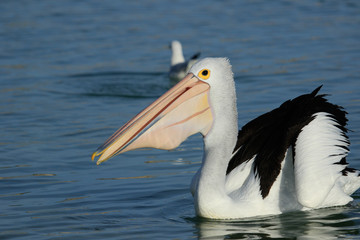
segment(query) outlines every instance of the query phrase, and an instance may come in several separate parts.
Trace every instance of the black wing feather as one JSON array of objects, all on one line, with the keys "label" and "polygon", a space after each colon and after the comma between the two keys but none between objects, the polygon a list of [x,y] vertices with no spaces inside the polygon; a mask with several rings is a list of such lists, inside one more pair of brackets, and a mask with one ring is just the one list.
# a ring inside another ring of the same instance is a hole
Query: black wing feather
[{"label": "black wing feather", "polygon": [[314,118],[314,113],[323,112],[329,113],[334,120],[339,124],[339,128],[346,134],[347,130],[345,127],[347,122],[346,113],[342,107],[329,103],[324,97],[327,95],[317,95],[322,85],[311,93],[300,96],[294,99],[284,102],[280,107],[262,115],[246,124],[239,132],[237,143],[234,150],[234,154],[228,165],[227,174],[241,164],[250,160],[255,156],[254,165],[255,163],[254,171],[260,179],[260,188],[263,199],[268,195],[271,187],[275,181],[281,170],[281,164],[285,156],[286,151],[290,146],[294,146],[296,140],[302,128],[311,122]]},{"label": "black wing feather", "polygon": [[195,60],[199,58],[201,53],[199,52],[195,53],[190,59],[191,60]]}]

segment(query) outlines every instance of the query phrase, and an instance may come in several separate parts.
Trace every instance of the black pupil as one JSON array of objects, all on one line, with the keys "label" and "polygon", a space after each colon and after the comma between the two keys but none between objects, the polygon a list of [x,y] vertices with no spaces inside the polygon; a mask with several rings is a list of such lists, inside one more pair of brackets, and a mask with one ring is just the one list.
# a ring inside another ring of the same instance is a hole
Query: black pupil
[{"label": "black pupil", "polygon": [[201,73],[205,76],[209,75],[208,74],[208,70],[205,70]]}]

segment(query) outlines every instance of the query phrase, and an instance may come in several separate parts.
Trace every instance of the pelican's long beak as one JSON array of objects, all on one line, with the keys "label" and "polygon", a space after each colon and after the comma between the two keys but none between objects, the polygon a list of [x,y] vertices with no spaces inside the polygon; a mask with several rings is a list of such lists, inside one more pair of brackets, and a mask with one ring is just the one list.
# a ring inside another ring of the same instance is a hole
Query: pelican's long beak
[{"label": "pelican's long beak", "polygon": [[92,159],[98,156],[97,165],[118,154],[135,149],[142,148],[172,149],[178,146],[189,136],[199,132],[205,136],[209,131],[212,125],[213,119],[209,103],[208,97],[210,86],[206,83],[200,80],[194,75],[190,73],[181,81],[119,129],[92,155]]}]

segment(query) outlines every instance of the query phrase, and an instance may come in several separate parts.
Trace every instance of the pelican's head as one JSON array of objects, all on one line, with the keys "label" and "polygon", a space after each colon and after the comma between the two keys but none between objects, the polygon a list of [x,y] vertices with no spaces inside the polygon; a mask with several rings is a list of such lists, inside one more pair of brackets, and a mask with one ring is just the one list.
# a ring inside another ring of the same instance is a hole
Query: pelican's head
[{"label": "pelican's head", "polygon": [[[140,148],[174,149],[178,146],[188,137],[196,133],[201,133],[204,137],[211,131],[214,121],[214,113],[220,105],[214,104],[213,100],[221,101],[224,99],[230,98],[226,86],[233,88],[233,82],[231,66],[228,60],[224,58],[205,58],[194,65],[190,70],[188,75],[172,88],[119,129],[92,155],[92,159],[98,156],[97,165],[118,154]],[[231,97],[234,97],[232,92],[230,92]]]}]

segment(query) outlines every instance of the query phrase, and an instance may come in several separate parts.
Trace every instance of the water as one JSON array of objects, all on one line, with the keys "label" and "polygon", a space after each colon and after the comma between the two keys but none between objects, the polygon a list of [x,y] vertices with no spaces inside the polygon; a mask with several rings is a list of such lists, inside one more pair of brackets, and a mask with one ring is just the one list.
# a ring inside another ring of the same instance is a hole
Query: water
[{"label": "water", "polygon": [[166,74],[170,62],[169,42],[174,39],[182,41],[186,57],[200,50],[203,56],[225,56],[230,58],[236,78],[240,125],[278,105],[285,100],[311,91],[323,83],[322,93],[330,93],[329,100],[345,107],[349,115],[351,150],[348,160],[352,167],[360,168],[360,30],[360,4],[357,0],[339,1],[172,1],[157,0],[151,1],[37,1],[0,1],[0,127],[0,239],[262,239],[266,238],[281,239],[360,239],[360,191],[354,194],[355,201],[349,206],[232,221],[216,221],[196,218],[189,186],[192,176],[199,167],[202,153],[201,137],[196,134],[174,151],[142,150],[126,153],[99,166],[90,160],[91,153],[115,130],[168,89],[171,85]]}]

